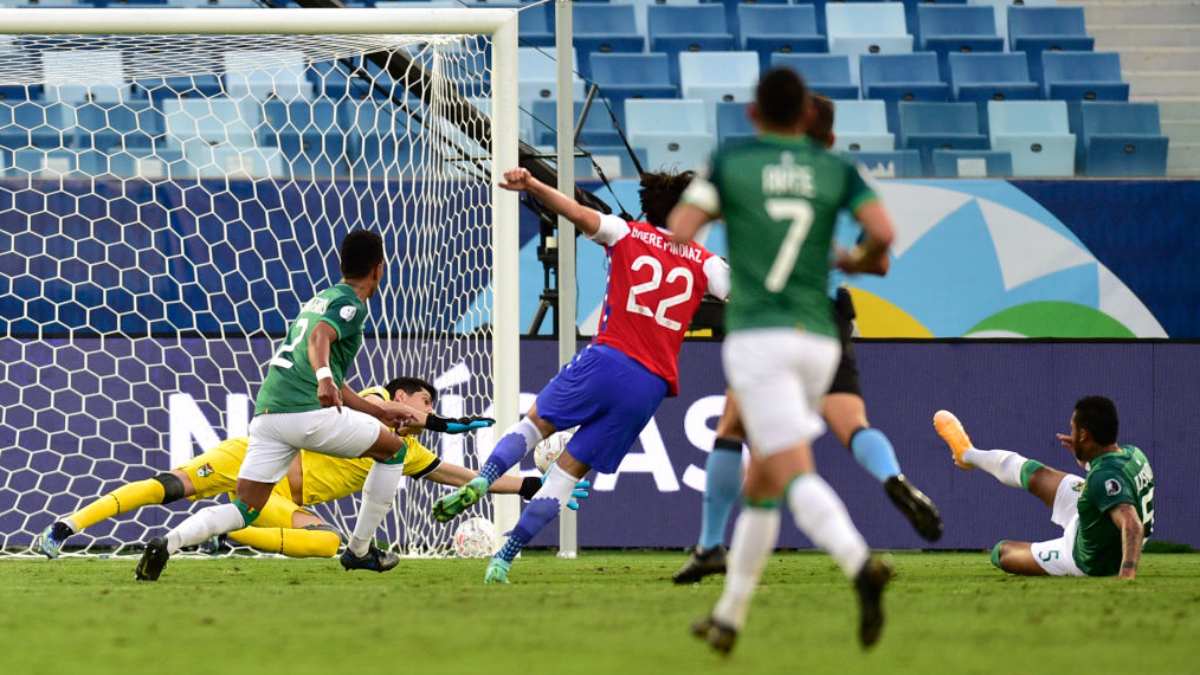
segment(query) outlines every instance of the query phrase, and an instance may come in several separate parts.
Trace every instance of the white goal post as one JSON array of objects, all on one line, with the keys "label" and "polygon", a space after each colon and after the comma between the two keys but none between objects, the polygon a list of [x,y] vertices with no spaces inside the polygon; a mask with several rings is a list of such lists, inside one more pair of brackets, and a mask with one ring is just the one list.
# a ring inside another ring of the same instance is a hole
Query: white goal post
[{"label": "white goal post", "polygon": [[[0,249],[0,380],[0,553],[29,553],[33,537],[50,522],[126,480],[166,470],[177,418],[187,440],[208,438],[203,421],[236,428],[263,375],[263,351],[278,345],[280,320],[319,285],[337,281],[335,238],[355,226],[382,231],[393,277],[373,303],[355,385],[379,384],[400,374],[440,379],[461,390],[439,402],[444,413],[493,415],[500,431],[519,419],[519,218],[517,194],[495,188],[499,173],[518,164],[517,12],[510,9],[0,9]],[[429,490],[419,496],[411,480],[405,488],[420,501],[398,507],[392,533],[409,539],[406,553],[447,554],[453,525],[426,533]],[[134,527],[79,539],[83,551],[117,549],[137,541],[109,542],[177,522],[186,512],[176,507],[149,507]],[[402,51],[428,79],[420,95],[366,57]],[[424,438],[428,445],[450,442],[474,469],[493,440],[491,429],[469,438]],[[520,502],[508,496],[491,500],[490,512],[501,533],[515,524]],[[197,394],[177,411],[172,396],[185,380]],[[476,107],[468,123],[454,117],[464,101]],[[156,225],[122,221],[151,211]],[[116,126],[116,116],[133,119],[134,133]],[[6,86],[32,100],[4,100]],[[341,520],[344,512],[335,505],[320,515]],[[115,70],[91,71],[111,56]],[[260,306],[265,295],[278,299],[277,305]],[[179,138],[178,118],[192,136]],[[253,120],[235,119],[252,106]]]}]

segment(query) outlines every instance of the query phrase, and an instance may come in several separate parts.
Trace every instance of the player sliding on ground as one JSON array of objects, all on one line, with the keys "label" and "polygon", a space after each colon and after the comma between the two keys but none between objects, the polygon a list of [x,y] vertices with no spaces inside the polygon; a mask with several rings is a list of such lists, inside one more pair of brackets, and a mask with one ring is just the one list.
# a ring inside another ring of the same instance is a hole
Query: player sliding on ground
[{"label": "player sliding on ground", "polygon": [[504,433],[474,481],[434,503],[434,516],[445,522],[479,500],[487,489],[541,440],[558,430],[579,426],[555,464],[549,469],[544,485],[526,507],[503,547],[489,562],[484,583],[506,582],[513,560],[530,539],[556,517],[574,485],[592,469],[605,473],[614,472],[665,396],[677,395],[679,378],[677,358],[683,337],[706,291],[722,299],[728,294],[728,268],[723,261],[698,244],[675,244],[662,228],[670,211],[691,179],[691,174],[643,174],[641,181],[641,203],[647,222],[627,221],[588,208],[535,179],[524,168],[506,171],[501,188],[528,193],[552,211],[569,219],[580,232],[607,249],[610,270],[603,312],[595,339],[552,379],[541,392],[525,417]]},{"label": "player sliding on ground", "polygon": [[489,419],[448,420],[398,401],[372,402],[361,397],[343,381],[362,344],[367,300],[375,293],[383,279],[385,259],[381,236],[364,230],[354,230],[344,237],[340,252],[341,282],[320,292],[302,306],[298,317],[290,324],[283,343],[268,364],[266,376],[257,395],[246,454],[239,470],[234,502],[207,507],[196,512],[164,536],[151,539],[135,571],[137,580],[157,581],[171,554],[215,536],[250,527],[259,518],[278,482],[285,477],[300,449],[341,458],[367,458],[375,460],[364,480],[361,503],[356,524],[340,563],[347,569],[387,570],[399,562],[396,555],[373,546],[374,534],[391,507],[403,471],[408,442],[391,428],[422,427],[436,431],[459,433],[491,424]]},{"label": "player sliding on ground", "polygon": [[[870,427],[859,383],[857,363],[852,341],[855,312],[851,296],[846,289],[839,287],[832,302],[832,311],[842,352],[835,375],[821,403],[821,413],[835,435],[862,467],[883,484],[886,494],[922,537],[930,541],[940,539],[943,529],[940,515],[930,499],[902,475],[892,443],[881,430]],[[672,578],[675,583],[692,583],[712,574],[723,574],[726,569],[726,552],[723,543],[729,515],[742,487],[742,447],[746,437],[732,392],[727,392],[725,408],[718,423],[714,445],[705,466],[706,478],[700,538],[685,564]],[[834,103],[823,96],[812,96],[814,116],[806,135],[828,150],[834,146]]]},{"label": "player sliding on ground", "polygon": [[1007,450],[980,450],[974,447],[959,420],[950,411],[938,411],[934,417],[934,428],[951,449],[955,464],[962,469],[981,468],[1006,486],[1028,490],[1051,509],[1051,521],[1064,529],[1062,537],[1044,542],[999,541],[992,550],[991,560],[999,569],[1017,575],[1096,576],[1118,575],[1125,579],[1135,579],[1144,541],[1153,533],[1154,476],[1145,454],[1133,445],[1117,445],[1119,422],[1114,402],[1102,396],[1088,396],[1076,402],[1070,422],[1070,434],[1056,434],[1060,443],[1087,472],[1085,477],[1061,472]]},{"label": "player sliding on ground", "polygon": [[726,380],[736,396],[752,450],[744,487],[746,503],[735,524],[723,594],[709,616],[693,624],[693,633],[719,651],[729,653],[745,623],[751,597],[778,538],[780,522],[779,502],[786,497],[799,529],[832,556],[858,593],[861,613],[858,638],[865,647],[877,642],[883,626],[882,593],[892,574],[890,566],[872,555],[836,493],[815,471],[810,443],[826,429],[817,409],[832,380],[841,352],[830,307],[828,288],[833,231],[839,210],[848,209],[862,225],[866,239],[852,252],[839,255],[839,267],[850,274],[883,269],[892,235],[891,218],[853,165],[813,143],[805,134],[811,116],[808,91],[799,76],[787,69],[771,69],[759,81],[750,114],[759,134],[755,139],[720,147],[711,160],[708,177],[695,179],[670,217],[670,229],[678,241],[689,241],[704,223],[721,217],[726,223],[732,281],[723,356]]},{"label": "player sliding on ground", "polygon": [[[344,459],[301,450],[290,466],[284,479],[278,482],[254,526],[228,533],[230,540],[267,552],[294,557],[331,557],[337,554],[342,539],[337,530],[304,507],[330,502],[360,492],[374,460],[366,459]],[[45,529],[36,547],[49,558],[57,558],[67,538],[116,515],[148,505],[212,498],[235,492],[237,475],[245,455],[249,439],[237,436],[224,441],[180,467],[145,480],[128,483],[104,495]],[[478,475],[470,469],[442,461],[419,441],[415,435],[408,435],[403,475],[458,487]],[[384,387],[373,387],[358,393],[364,398],[378,402],[395,400],[432,413],[437,393],[431,384],[417,378],[403,377],[392,380]],[[506,475],[491,486],[492,493],[516,493],[529,500],[542,485],[538,477],[517,478]],[[581,481],[572,496],[585,499],[588,485]],[[572,500],[567,507],[578,508],[578,502]]]}]

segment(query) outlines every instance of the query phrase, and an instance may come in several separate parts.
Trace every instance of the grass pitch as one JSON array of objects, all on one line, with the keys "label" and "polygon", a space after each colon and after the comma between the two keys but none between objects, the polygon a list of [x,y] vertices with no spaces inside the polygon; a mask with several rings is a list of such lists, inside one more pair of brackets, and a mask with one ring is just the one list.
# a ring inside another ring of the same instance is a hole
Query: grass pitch
[{"label": "grass pitch", "polygon": [[387,574],[345,573],[334,560],[176,559],[154,585],[133,582],[134,559],[0,560],[0,673],[288,673],[613,673],[617,674],[866,673],[1200,673],[1200,555],[1148,555],[1138,580],[1129,584],[1110,579],[1020,579],[993,570],[985,554],[895,554],[899,574],[886,601],[890,620],[881,643],[872,653],[861,653],[854,638],[856,610],[851,589],[826,556],[782,553],[771,560],[745,632],[731,659],[721,659],[687,634],[688,623],[708,610],[722,588],[719,577],[686,588],[670,585],[669,576],[684,559],[680,553],[586,553],[577,561],[564,561],[536,551],[514,565],[511,587],[483,587],[484,561],[412,560]]}]

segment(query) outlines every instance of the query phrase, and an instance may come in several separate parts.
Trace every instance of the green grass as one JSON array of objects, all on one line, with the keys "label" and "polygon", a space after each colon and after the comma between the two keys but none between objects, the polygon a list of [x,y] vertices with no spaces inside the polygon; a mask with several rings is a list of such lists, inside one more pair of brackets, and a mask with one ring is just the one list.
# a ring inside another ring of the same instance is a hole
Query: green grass
[{"label": "green grass", "polygon": [[824,555],[784,554],[773,557],[738,649],[724,662],[687,634],[687,623],[708,610],[722,587],[719,579],[679,588],[667,581],[683,555],[662,553],[588,553],[573,562],[534,552],[514,565],[511,587],[482,587],[483,561],[414,560],[385,575],[343,572],[333,560],[290,561],[265,559],[175,560],[155,585],[133,582],[134,559],[0,560],[0,673],[323,673],[598,673],[632,675],[639,673],[792,673],[897,673],[1128,674],[1200,672],[1200,555],[1148,555],[1138,580],[1013,578],[992,569],[985,554],[896,554],[899,575],[888,597],[889,625],[877,650],[863,654],[854,640],[855,611],[850,587]]}]

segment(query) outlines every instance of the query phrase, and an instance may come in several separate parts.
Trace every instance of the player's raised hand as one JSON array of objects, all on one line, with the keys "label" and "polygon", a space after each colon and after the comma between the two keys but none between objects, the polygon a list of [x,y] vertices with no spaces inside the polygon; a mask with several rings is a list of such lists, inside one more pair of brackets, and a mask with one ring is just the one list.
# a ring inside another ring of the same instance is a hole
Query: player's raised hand
[{"label": "player's raised hand", "polygon": [[477,416],[468,416],[456,418],[444,418],[431,413],[427,415],[424,426],[428,430],[452,434],[461,434],[476,430],[493,426],[496,422],[493,418]]},{"label": "player's raised hand", "polygon": [[499,183],[499,187],[513,191],[526,191],[534,180],[530,172],[526,169],[518,167],[507,171],[503,175],[503,181]]},{"label": "player's raised hand", "polygon": [[1057,433],[1054,435],[1064,449],[1074,452],[1073,438],[1069,434]]},{"label": "player's raised hand", "polygon": [[332,378],[326,377],[318,380],[317,398],[322,407],[328,407],[335,406],[341,413],[342,399],[340,390],[334,383]]},{"label": "player's raised hand", "polygon": [[424,427],[425,421],[425,413],[413,407],[398,401],[386,401],[378,403],[383,412],[379,419],[389,427],[398,429],[402,432],[406,431],[410,433],[416,428]]}]

